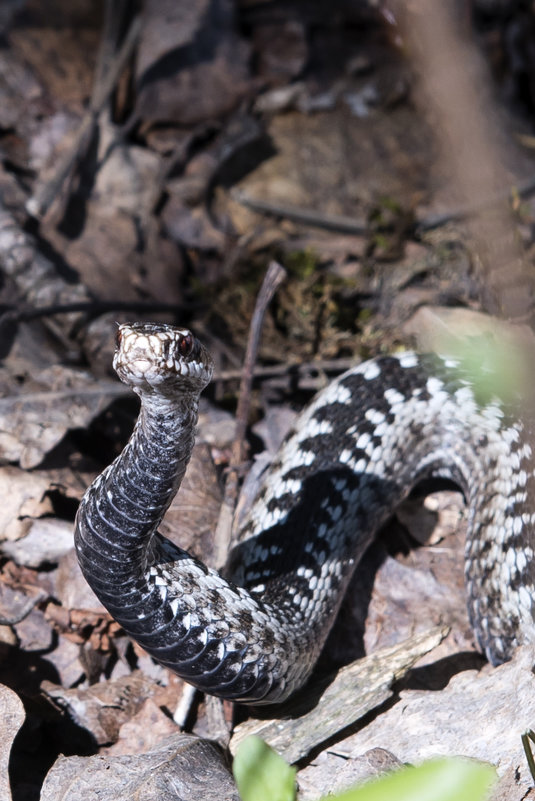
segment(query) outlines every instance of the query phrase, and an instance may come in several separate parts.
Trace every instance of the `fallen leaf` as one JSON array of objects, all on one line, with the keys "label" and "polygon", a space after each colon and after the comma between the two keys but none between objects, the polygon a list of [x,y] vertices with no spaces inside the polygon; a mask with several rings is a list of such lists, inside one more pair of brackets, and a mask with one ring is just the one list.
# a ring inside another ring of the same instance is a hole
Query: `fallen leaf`
[{"label": "fallen leaf", "polygon": [[390,746],[402,762],[415,763],[438,756],[462,756],[496,765],[499,776],[513,768],[516,773],[515,791],[507,797],[512,801],[525,800],[527,790],[533,783],[523,751],[519,735],[532,725],[535,715],[535,678],[532,671],[533,661],[532,649],[528,646],[518,649],[512,660],[496,668],[486,666],[482,671],[469,670],[452,677],[447,687],[438,693],[405,689],[401,691],[398,702],[345,740],[337,743],[336,751],[346,758],[355,757],[371,748]]},{"label": "fallen leaf", "polygon": [[[31,527],[33,518],[38,518],[52,512],[52,505],[50,499],[46,494],[50,487],[50,478],[43,472],[37,472],[30,473],[13,466],[5,466],[0,469],[0,496],[2,500],[0,507],[0,539],[13,541],[25,536]],[[3,432],[0,432],[0,441],[3,437]]]},{"label": "fallen leaf", "polygon": [[43,693],[56,705],[65,710],[78,725],[88,730],[99,745],[115,742],[118,738],[120,727],[136,713],[143,703],[152,693],[154,689],[153,682],[137,670],[127,676],[95,685],[85,689],[65,689],[45,680],[41,686]]},{"label": "fallen leaf", "polygon": [[60,757],[49,772],[43,785],[40,801],[155,801],[189,801],[196,798],[211,801],[240,801],[223,753],[215,744],[187,734],[177,734],[163,742],[158,748],[143,754],[114,756],[70,757]]},{"label": "fallen leaf", "polygon": [[144,5],[145,18],[138,53],[138,94],[135,111],[144,122],[176,122],[183,126],[191,126],[221,115],[235,107],[249,89],[249,46],[238,35],[235,23],[233,4],[226,0],[204,1],[192,4],[189,0],[171,1],[152,0]]},{"label": "fallen leaf", "polygon": [[35,378],[24,383],[21,394],[0,398],[0,459],[11,462],[18,461],[23,469],[37,466],[48,452],[60,441],[68,429],[85,428],[109,403],[111,398],[124,393],[120,384],[109,381],[100,381],[81,371],[58,365],[43,369]]},{"label": "fallen leaf", "polygon": [[108,749],[108,754],[117,755],[121,754],[144,753],[158,747],[165,738],[177,733],[177,726],[174,722],[150,697],[142,705],[135,715],[121,727],[120,734],[118,741]]},{"label": "fallen leaf", "polygon": [[73,524],[56,518],[49,517],[30,521],[28,533],[23,537],[14,542],[5,542],[2,547],[2,551],[20,565],[36,568],[48,563],[55,563],[66,553],[73,548]]}]

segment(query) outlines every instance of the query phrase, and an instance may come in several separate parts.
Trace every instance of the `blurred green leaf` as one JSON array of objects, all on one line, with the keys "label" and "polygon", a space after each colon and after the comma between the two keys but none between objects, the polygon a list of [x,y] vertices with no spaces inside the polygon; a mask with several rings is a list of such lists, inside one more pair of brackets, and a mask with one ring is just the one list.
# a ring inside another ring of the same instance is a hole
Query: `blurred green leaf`
[{"label": "blurred green leaf", "polygon": [[459,361],[458,375],[468,374],[471,378],[476,399],[481,405],[485,405],[498,398],[507,403],[513,402],[524,395],[526,390],[526,376],[531,374],[527,368],[526,354],[519,348],[515,348],[509,343],[493,338],[489,335],[483,334],[479,336],[468,336],[461,340],[445,341],[443,351]]},{"label": "blurred green leaf", "polygon": [[296,770],[292,767],[260,738],[256,736],[250,736],[238,747],[233,764],[233,772],[240,795],[243,801],[295,801],[295,778]]},{"label": "blurred green leaf", "polygon": [[427,762],[418,767],[408,767],[377,780],[335,796],[328,796],[328,801],[484,801],[488,796],[496,775],[494,769],[489,765],[469,760],[459,759],[446,759]]}]

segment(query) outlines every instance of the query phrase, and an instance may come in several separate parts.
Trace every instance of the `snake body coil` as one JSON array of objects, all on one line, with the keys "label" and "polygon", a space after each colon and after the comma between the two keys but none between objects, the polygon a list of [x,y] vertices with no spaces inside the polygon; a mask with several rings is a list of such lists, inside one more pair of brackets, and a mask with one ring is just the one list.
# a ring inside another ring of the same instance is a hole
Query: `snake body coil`
[{"label": "snake body coil", "polygon": [[534,491],[534,461],[523,422],[508,417],[496,400],[478,404],[469,382],[445,360],[406,353],[362,363],[332,382],[303,412],[264,479],[262,488],[245,521],[223,577],[163,538],[156,530],[183,478],[192,451],[199,395],[212,376],[211,356],[188,331],[167,326],[134,324],[120,327],[114,365],[120,377],[141,397],[141,411],[132,437],[119,457],[95,480],[84,497],[77,515],[75,541],[81,569],[97,596],[123,628],[156,659],[205,692],[248,703],[281,702],[305,682],[317,660],[355,567],[380,525],[419,480],[437,477],[455,482],[464,493],[469,510],[465,568],[469,614],[480,647],[494,665],[508,659],[517,644],[533,636],[533,551],[535,515],[527,500]]}]

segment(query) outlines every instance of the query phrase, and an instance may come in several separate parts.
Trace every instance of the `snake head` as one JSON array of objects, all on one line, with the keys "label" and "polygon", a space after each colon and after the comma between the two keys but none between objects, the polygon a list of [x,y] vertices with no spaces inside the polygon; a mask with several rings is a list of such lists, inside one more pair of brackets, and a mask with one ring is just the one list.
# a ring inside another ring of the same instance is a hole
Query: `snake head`
[{"label": "snake head", "polygon": [[121,380],[132,387],[139,394],[157,392],[164,395],[172,395],[184,392],[200,392],[210,380],[213,372],[213,362],[209,353],[189,330],[162,324],[136,323],[121,325],[117,331],[115,352],[113,366]]}]

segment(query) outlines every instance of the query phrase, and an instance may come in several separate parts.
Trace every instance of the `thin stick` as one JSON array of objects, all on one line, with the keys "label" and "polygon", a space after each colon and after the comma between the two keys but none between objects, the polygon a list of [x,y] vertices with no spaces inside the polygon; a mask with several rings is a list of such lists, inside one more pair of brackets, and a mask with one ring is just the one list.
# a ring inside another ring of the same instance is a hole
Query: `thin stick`
[{"label": "thin stick", "polygon": [[[255,364],[266,310],[278,287],[286,277],[286,272],[282,266],[273,260],[269,266],[258,295],[250,325],[248,343],[242,372],[236,418],[237,422],[236,433],[232,448],[230,466],[225,486],[225,491],[215,535],[214,548],[214,561],[218,567],[224,563],[230,547],[232,530],[232,522],[238,491],[239,469],[243,462],[245,454],[245,439],[251,400],[251,393]],[[221,700],[215,699],[206,706],[208,730],[221,742],[226,742],[229,736]]]},{"label": "thin stick", "polygon": [[173,719],[177,726],[184,730],[192,706],[195,701],[197,692],[196,688],[187,683],[184,683],[182,694],[179,702],[176,707],[173,715]]},{"label": "thin stick", "polygon": [[86,398],[110,396],[112,398],[126,396],[130,396],[131,392],[128,388],[118,382],[106,381],[102,381],[97,387],[75,387],[63,390],[54,390],[39,392],[33,392],[8,395],[0,398],[0,411],[4,413],[10,411],[11,407],[32,404],[44,403],[49,404],[77,398],[81,397]]},{"label": "thin stick", "polygon": [[416,222],[414,227],[416,233],[432,230],[452,222],[457,222],[474,216],[480,212],[485,210],[491,207],[511,200],[513,194],[523,199],[527,198],[535,193],[535,177],[480,201],[469,204],[456,210],[452,210],[441,214],[431,215]]},{"label": "thin stick", "polygon": [[[370,227],[365,221],[360,221],[349,217],[336,215],[329,215],[295,206],[289,206],[251,197],[241,190],[234,190],[231,197],[245,207],[259,213],[283,218],[304,225],[325,230],[362,237],[369,235]],[[513,187],[462,207],[416,220],[412,227],[413,234],[418,235],[426,231],[432,230],[452,222],[458,222],[474,216],[495,205],[506,202],[511,199],[512,191],[520,198],[527,198],[535,193],[535,177]],[[387,224],[379,227],[378,231],[387,231],[394,227]]]},{"label": "thin stick", "polygon": [[[129,301],[109,300],[94,300],[60,304],[54,304],[38,307],[27,305],[20,306],[6,304],[1,306],[0,317],[0,323],[8,322],[13,323],[26,322],[34,319],[65,314],[69,314],[81,312],[89,315],[96,316],[109,312],[129,311],[146,312],[169,312],[175,314],[182,312],[185,307],[175,303],[169,303],[154,301],[133,300]],[[196,307],[192,304],[188,304],[188,311]]]},{"label": "thin stick", "polygon": [[251,392],[255,365],[266,311],[277,289],[287,276],[286,271],[279,263],[272,261],[269,266],[258,295],[250,325],[249,335],[241,379],[236,416],[237,425],[235,438],[232,449],[232,456],[231,467],[240,467],[245,457],[245,449],[244,445],[251,401]]},{"label": "thin stick", "polygon": [[358,221],[353,218],[336,215],[332,216],[304,208],[277,204],[250,197],[244,192],[240,190],[234,190],[231,194],[232,198],[242,205],[256,212],[272,216],[280,217],[298,223],[317,228],[363,237],[369,234],[370,227],[363,221]]},{"label": "thin stick", "polygon": [[535,782],[535,761],[531,747],[530,742],[535,742],[535,734],[532,729],[528,729],[521,735],[521,739],[528,765],[532,778]]},{"label": "thin stick", "polygon": [[286,276],[284,268],[273,260],[269,266],[257,299],[250,325],[249,336],[241,378],[236,418],[236,432],[232,448],[228,474],[225,486],[225,491],[215,535],[214,550],[214,563],[219,568],[226,559],[231,542],[232,522],[238,491],[239,469],[245,459],[245,437],[249,415],[252,384],[254,376],[254,365],[256,361],[265,312],[276,290]]},{"label": "thin stick", "polygon": [[[337,359],[325,359],[314,361],[295,364],[278,364],[262,366],[255,366],[253,372],[253,378],[271,378],[288,376],[293,373],[301,377],[306,376],[310,373],[341,373],[348,369],[356,364],[356,359],[352,358],[341,358]],[[242,370],[228,370],[216,372],[213,380],[225,382],[239,379],[242,375]]]}]

